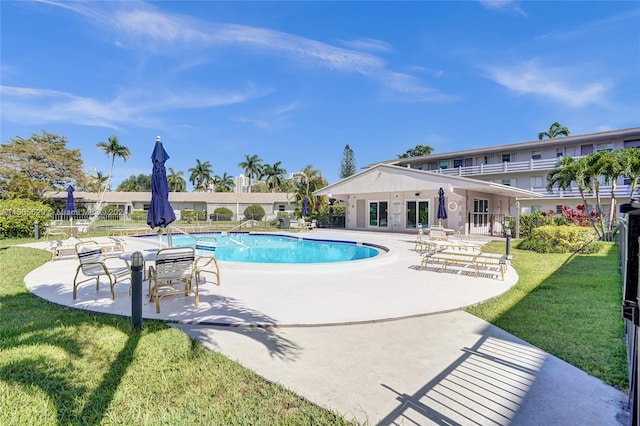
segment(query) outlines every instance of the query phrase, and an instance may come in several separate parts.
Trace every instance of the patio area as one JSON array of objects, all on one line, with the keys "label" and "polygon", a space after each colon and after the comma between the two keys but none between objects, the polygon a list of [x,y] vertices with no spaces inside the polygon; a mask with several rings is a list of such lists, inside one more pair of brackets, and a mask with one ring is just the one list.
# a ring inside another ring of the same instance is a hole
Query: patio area
[{"label": "patio area", "polygon": [[[303,237],[323,239],[363,241],[388,247],[389,251],[367,260],[326,264],[255,264],[219,261],[221,273],[221,287],[210,282],[200,283],[200,304],[196,308],[193,297],[172,296],[162,299],[161,313],[155,313],[155,304],[147,299],[147,281],[143,282],[143,318],[168,320],[185,323],[219,325],[325,325],[379,321],[452,311],[498,296],[517,282],[517,273],[509,266],[504,281],[488,275],[475,277],[472,270],[438,272],[433,268],[419,271],[420,257],[414,250],[416,236],[409,234],[372,233],[337,230],[321,230]],[[72,297],[72,284],[78,260],[70,259],[48,262],[25,277],[25,285],[35,295],[60,305],[102,313],[131,316],[131,304],[128,281],[116,286],[116,299],[111,299],[108,285],[101,285],[99,292],[91,282],[80,286],[76,301]],[[124,236],[127,252],[159,247],[157,241]],[[35,243],[42,248],[47,243]]]}]

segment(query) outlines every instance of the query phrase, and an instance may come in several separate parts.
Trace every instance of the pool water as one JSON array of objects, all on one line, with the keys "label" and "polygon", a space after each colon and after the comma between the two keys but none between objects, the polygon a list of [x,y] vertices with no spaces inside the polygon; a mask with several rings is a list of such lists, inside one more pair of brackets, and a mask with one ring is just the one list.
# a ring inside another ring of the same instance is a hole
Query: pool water
[{"label": "pool water", "polygon": [[[362,244],[347,241],[317,240],[270,234],[249,234],[245,233],[215,234],[207,233],[205,234],[193,234],[193,237],[214,237],[217,241],[217,247],[214,253],[217,259],[227,261],[263,263],[314,263],[343,262],[370,258],[379,254],[379,249],[372,245]],[[173,246],[195,246],[195,238],[181,234],[172,236]],[[162,239],[166,242],[166,236]]]}]

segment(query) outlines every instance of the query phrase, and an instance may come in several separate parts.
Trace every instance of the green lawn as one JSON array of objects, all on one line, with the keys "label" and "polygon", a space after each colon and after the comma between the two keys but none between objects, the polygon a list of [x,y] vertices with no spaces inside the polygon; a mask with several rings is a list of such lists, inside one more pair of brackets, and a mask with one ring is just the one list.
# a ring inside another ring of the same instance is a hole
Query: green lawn
[{"label": "green lawn", "polygon": [[24,275],[51,258],[46,252],[27,248],[7,247],[8,241],[0,241],[0,419],[0,424],[13,425],[83,424],[160,425],[205,424],[254,425],[339,425],[348,423],[345,419],[321,408],[275,384],[269,382],[218,353],[206,349],[198,342],[190,339],[182,332],[155,321],[145,321],[143,331],[132,333],[130,319],[91,314],[83,311],[56,306],[29,294],[23,283]]},{"label": "green lawn", "polygon": [[[143,424],[332,425],[349,424],[344,418],[320,408],[277,385],[268,382],[216,352],[210,351],[181,332],[156,321],[145,321],[143,330],[132,334],[130,319],[98,315],[53,305],[29,294],[22,283],[26,274],[49,259],[47,252],[9,246],[23,241],[0,241],[0,424]],[[609,243],[601,253],[592,255],[538,254],[513,248],[514,265],[520,276],[519,283],[499,298],[468,309],[472,313],[557,356],[610,384],[626,391],[628,385],[622,320],[620,315],[621,289],[617,246]],[[489,243],[485,251],[504,252],[504,243]]]},{"label": "green lawn", "polygon": [[[512,248],[513,264],[520,277],[519,282],[501,297],[467,309],[471,313],[564,360],[611,385],[627,392],[628,386],[624,327],[621,311],[622,292],[618,246],[607,242],[599,254],[543,254]],[[505,243],[495,242],[487,245],[483,250],[501,253],[505,253]]]}]

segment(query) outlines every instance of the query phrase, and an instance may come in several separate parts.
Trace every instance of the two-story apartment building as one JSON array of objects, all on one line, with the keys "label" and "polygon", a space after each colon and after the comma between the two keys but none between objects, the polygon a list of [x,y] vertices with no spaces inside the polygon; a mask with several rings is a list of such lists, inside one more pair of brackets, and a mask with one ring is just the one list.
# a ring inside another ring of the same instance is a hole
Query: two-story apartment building
[{"label": "two-story apartment building", "polygon": [[[525,142],[432,154],[428,156],[395,160],[388,163],[416,169],[431,171],[450,176],[461,176],[506,185],[540,194],[542,198],[518,197],[518,202],[522,213],[553,210],[559,213],[563,205],[574,208],[582,202],[576,186],[567,191],[561,191],[556,188],[551,192],[547,191],[547,174],[556,166],[559,159],[564,156],[570,156],[577,159],[598,151],[611,151],[623,148],[640,147],[640,127],[626,129]],[[629,179],[621,178],[617,184],[616,197],[625,202],[630,198]],[[602,181],[601,193],[605,202],[611,188]],[[516,205],[511,205],[510,214],[515,214]],[[588,202],[594,203],[593,193],[589,195]],[[603,205],[605,209],[609,206]]]}]

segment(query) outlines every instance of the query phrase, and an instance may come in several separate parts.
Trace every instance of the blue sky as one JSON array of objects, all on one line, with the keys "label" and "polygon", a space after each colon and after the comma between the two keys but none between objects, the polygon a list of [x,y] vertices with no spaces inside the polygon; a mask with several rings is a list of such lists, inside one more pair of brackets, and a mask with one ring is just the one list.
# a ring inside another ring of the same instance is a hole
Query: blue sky
[{"label": "blue sky", "polygon": [[47,131],[68,137],[70,148],[81,148],[86,171],[108,173],[110,160],[95,145],[115,134],[133,153],[128,162],[116,161],[113,185],[133,174],[151,173],[150,157],[157,134],[161,136],[170,157],[167,166],[185,173],[199,160],[211,162],[215,175],[243,173],[237,166],[247,154],[260,156],[266,164],[280,161],[289,174],[310,165],[320,170],[330,183],[337,181],[345,144],[353,148],[357,167],[393,158],[418,144],[431,146],[438,152],[534,140],[556,120],[577,134],[640,126],[640,4],[636,1],[598,1],[330,2],[223,2],[215,1],[110,2],[1,1],[1,141]]}]

